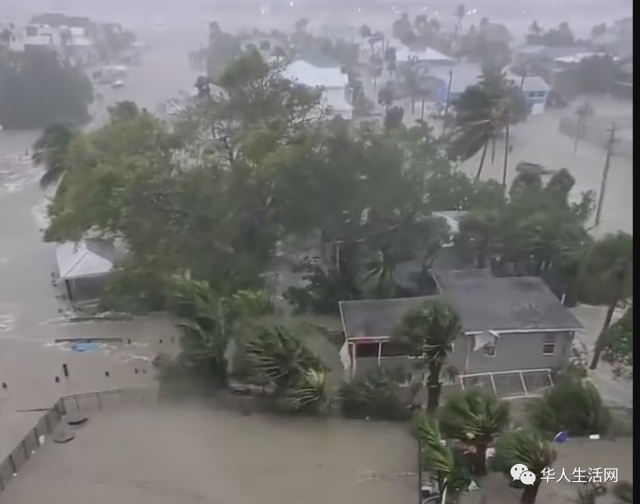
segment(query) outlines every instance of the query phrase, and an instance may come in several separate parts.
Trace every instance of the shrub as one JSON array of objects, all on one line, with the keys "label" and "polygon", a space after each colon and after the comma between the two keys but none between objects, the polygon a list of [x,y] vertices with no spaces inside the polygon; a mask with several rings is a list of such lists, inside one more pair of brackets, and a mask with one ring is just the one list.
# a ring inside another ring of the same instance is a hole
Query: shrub
[{"label": "shrub", "polygon": [[340,389],[340,400],[342,414],[347,418],[369,418],[383,420],[408,420],[411,416],[409,405],[401,399],[402,391],[391,375],[385,370],[377,369],[364,379],[357,379],[350,382],[344,382]]},{"label": "shrub", "polygon": [[561,376],[556,385],[545,393],[543,397],[533,401],[528,408],[532,425],[551,437],[561,430],[566,431],[573,436],[585,436],[593,434],[605,434],[611,422],[611,416],[609,410],[603,403],[599,392],[592,383],[570,376]]}]

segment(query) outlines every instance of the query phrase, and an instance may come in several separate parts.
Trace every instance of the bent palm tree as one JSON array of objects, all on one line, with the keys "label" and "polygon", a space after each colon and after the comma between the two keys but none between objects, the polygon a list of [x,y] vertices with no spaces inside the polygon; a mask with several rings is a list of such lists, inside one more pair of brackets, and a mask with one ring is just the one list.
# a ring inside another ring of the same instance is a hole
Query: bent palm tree
[{"label": "bent palm tree", "polygon": [[33,146],[32,162],[36,165],[44,166],[45,171],[40,180],[40,186],[44,189],[60,181],[67,169],[66,159],[69,147],[75,135],[72,129],[63,124],[55,124],[46,128],[42,134],[36,141]]},{"label": "bent palm tree", "polygon": [[472,389],[461,393],[448,400],[443,407],[440,415],[440,419],[443,431],[447,437],[455,438],[474,448],[475,469],[478,474],[486,474],[486,451],[491,442],[508,427],[510,420],[510,411],[508,403],[499,399],[494,395],[481,390]]},{"label": "bent palm tree", "polygon": [[525,486],[520,500],[521,504],[535,504],[539,488],[542,481],[543,471],[552,466],[558,456],[550,443],[537,432],[525,429],[520,430],[506,432],[497,440],[495,456],[491,463],[492,469],[503,473],[511,479],[510,470],[516,464],[524,464],[536,477],[534,484]]},{"label": "bent palm tree", "polygon": [[450,447],[448,447],[442,438],[437,420],[420,412],[415,415],[413,422],[413,431],[414,437],[418,440],[420,453],[420,472],[421,476],[425,471],[432,472],[435,476],[438,488],[438,493],[441,498],[440,502],[445,502],[450,483],[456,469],[456,465],[454,455]]},{"label": "bent palm tree", "polygon": [[288,330],[282,327],[271,327],[261,328],[253,338],[247,342],[244,349],[245,361],[249,375],[254,382],[270,389],[271,394],[278,405],[289,411],[316,411],[326,403],[326,366],[301,340]]},{"label": "bent palm tree", "polygon": [[422,306],[412,310],[406,314],[397,330],[394,338],[398,343],[406,348],[410,355],[421,355],[421,365],[428,373],[427,381],[428,395],[427,411],[433,412],[438,408],[442,385],[441,376],[446,358],[452,350],[454,341],[461,332],[461,324],[459,316],[452,307],[439,301],[429,301]]}]

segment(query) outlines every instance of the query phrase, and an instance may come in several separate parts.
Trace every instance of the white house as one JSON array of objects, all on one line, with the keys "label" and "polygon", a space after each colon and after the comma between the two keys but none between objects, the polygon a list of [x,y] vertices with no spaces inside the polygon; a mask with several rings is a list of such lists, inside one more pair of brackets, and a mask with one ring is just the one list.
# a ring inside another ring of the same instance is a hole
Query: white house
[{"label": "white house", "polygon": [[342,73],[339,67],[331,68],[323,68],[317,67],[303,60],[296,60],[285,68],[282,73],[283,77],[297,83],[322,90],[322,96],[321,101],[326,113],[349,120],[353,117],[353,108],[348,99],[348,79],[347,75]]},{"label": "white house", "polygon": [[454,63],[452,59],[434,49],[427,47],[424,49],[412,49],[403,45],[396,48],[396,63],[425,63],[435,65],[443,65],[448,66]]}]

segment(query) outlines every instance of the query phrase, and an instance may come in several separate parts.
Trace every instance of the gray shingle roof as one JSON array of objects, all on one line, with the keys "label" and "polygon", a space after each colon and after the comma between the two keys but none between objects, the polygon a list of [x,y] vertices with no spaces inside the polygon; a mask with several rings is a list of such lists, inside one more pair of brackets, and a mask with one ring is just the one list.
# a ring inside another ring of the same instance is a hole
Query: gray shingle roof
[{"label": "gray shingle roof", "polygon": [[428,300],[437,298],[437,296],[423,296],[423,297],[371,300],[342,301],[339,304],[347,338],[360,337],[390,337],[401,321],[406,312],[420,305]]},{"label": "gray shingle roof", "polygon": [[468,270],[464,271],[431,271],[445,298],[449,300],[460,315],[464,330],[468,332],[483,331],[488,329],[507,332],[512,331],[537,329],[544,330],[578,330],[582,328],[581,324],[569,310],[565,308],[539,277],[516,277],[494,278],[488,270]]},{"label": "gray shingle roof", "polygon": [[440,299],[448,301],[459,313],[464,331],[468,333],[490,330],[506,332],[524,330],[582,330],[582,324],[560,302],[539,277],[518,277],[496,278],[487,270],[464,270],[460,271],[431,271],[442,292],[442,296],[428,296],[409,298],[374,300],[346,301],[340,302],[340,309],[347,337],[389,337],[400,323],[405,313],[429,300]]}]

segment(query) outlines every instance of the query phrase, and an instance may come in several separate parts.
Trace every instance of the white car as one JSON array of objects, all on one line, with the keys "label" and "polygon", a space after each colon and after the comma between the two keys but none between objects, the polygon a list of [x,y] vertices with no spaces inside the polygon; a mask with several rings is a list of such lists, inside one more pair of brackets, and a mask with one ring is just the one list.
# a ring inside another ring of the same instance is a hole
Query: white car
[{"label": "white car", "polygon": [[125,83],[123,80],[117,80],[111,83],[111,87],[115,89],[116,88],[120,88],[124,87]]}]

